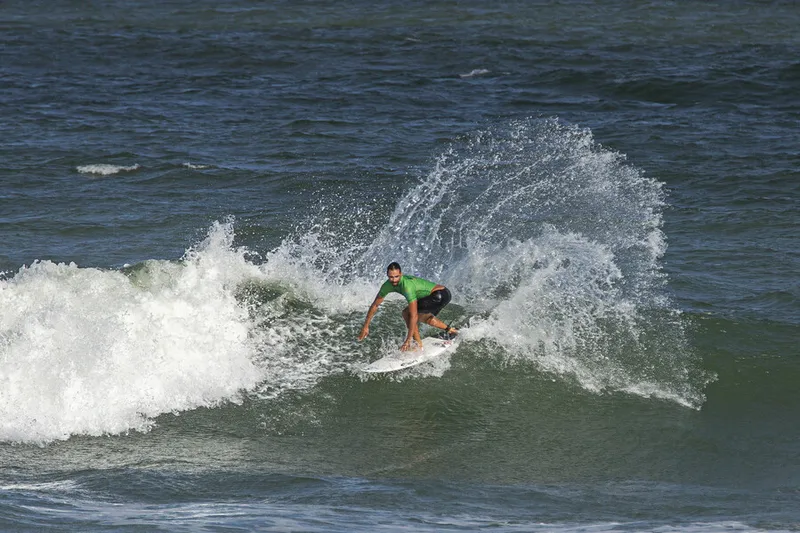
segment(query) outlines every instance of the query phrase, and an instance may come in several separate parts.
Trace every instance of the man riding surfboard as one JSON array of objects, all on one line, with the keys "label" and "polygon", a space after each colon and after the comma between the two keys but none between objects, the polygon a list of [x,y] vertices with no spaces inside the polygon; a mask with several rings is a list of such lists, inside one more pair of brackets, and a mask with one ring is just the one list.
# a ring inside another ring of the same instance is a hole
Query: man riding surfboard
[{"label": "man riding surfboard", "polygon": [[447,325],[435,316],[451,301],[451,293],[446,287],[418,277],[403,274],[400,265],[396,262],[392,262],[387,268],[388,281],[384,282],[369,309],[363,326],[357,340],[363,340],[369,333],[369,324],[386,296],[392,292],[398,292],[406,298],[408,305],[402,312],[408,331],[407,336],[401,347],[402,351],[412,350],[411,345],[412,338],[420,348],[422,344],[419,333],[418,322],[423,322],[431,326],[444,330],[450,335],[456,335],[458,330]]}]

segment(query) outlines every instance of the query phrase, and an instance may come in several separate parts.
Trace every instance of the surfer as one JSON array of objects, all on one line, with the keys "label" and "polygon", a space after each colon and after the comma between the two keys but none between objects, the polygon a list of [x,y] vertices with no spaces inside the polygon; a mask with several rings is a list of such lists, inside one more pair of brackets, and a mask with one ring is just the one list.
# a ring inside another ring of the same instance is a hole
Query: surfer
[{"label": "surfer", "polygon": [[410,350],[412,340],[416,342],[419,347],[423,346],[419,335],[418,322],[423,322],[431,326],[444,330],[449,336],[454,336],[459,332],[435,317],[451,300],[451,293],[446,287],[418,277],[402,274],[401,267],[397,262],[392,262],[387,268],[388,281],[384,282],[369,309],[363,326],[357,340],[363,340],[369,333],[369,325],[378,308],[390,292],[396,292],[402,294],[406,299],[409,305],[401,312],[408,329],[407,337],[401,347],[402,352]]}]

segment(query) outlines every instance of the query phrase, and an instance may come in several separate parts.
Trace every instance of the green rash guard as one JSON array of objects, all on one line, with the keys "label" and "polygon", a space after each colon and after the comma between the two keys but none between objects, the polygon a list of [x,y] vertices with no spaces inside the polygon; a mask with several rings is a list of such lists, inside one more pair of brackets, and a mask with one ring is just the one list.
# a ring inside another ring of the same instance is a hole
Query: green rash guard
[{"label": "green rash guard", "polygon": [[397,286],[392,285],[389,280],[383,283],[379,291],[378,296],[384,299],[390,292],[396,292],[402,294],[406,299],[409,304],[418,299],[430,295],[436,284],[422,278],[403,274]]}]

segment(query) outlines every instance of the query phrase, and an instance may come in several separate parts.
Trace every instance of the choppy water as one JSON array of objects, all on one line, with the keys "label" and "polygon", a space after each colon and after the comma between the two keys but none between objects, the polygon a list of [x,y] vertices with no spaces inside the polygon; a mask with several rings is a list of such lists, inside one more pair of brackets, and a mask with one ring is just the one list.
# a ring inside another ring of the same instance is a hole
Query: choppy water
[{"label": "choppy water", "polygon": [[[800,527],[800,399],[798,206],[800,147],[800,8],[793,3],[507,2],[347,3],[175,2],[4,3],[1,11],[0,250],[0,529],[8,531],[448,531],[797,531]],[[390,260],[449,286],[455,297],[442,316],[460,326],[464,339],[453,357],[390,377],[367,378],[358,369],[402,340],[401,300],[387,300],[364,344],[354,340]]]}]

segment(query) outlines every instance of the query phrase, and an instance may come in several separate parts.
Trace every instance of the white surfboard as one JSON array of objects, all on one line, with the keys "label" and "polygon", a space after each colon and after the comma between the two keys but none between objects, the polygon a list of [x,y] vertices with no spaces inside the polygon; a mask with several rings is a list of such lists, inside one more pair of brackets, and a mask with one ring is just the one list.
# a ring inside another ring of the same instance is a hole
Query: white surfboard
[{"label": "white surfboard", "polygon": [[363,368],[362,371],[368,373],[378,373],[391,372],[412,367],[431,360],[449,351],[454,351],[457,341],[456,339],[450,340],[445,340],[435,337],[428,337],[421,340],[423,346],[421,350],[403,352],[398,349],[396,352],[375,361]]}]

